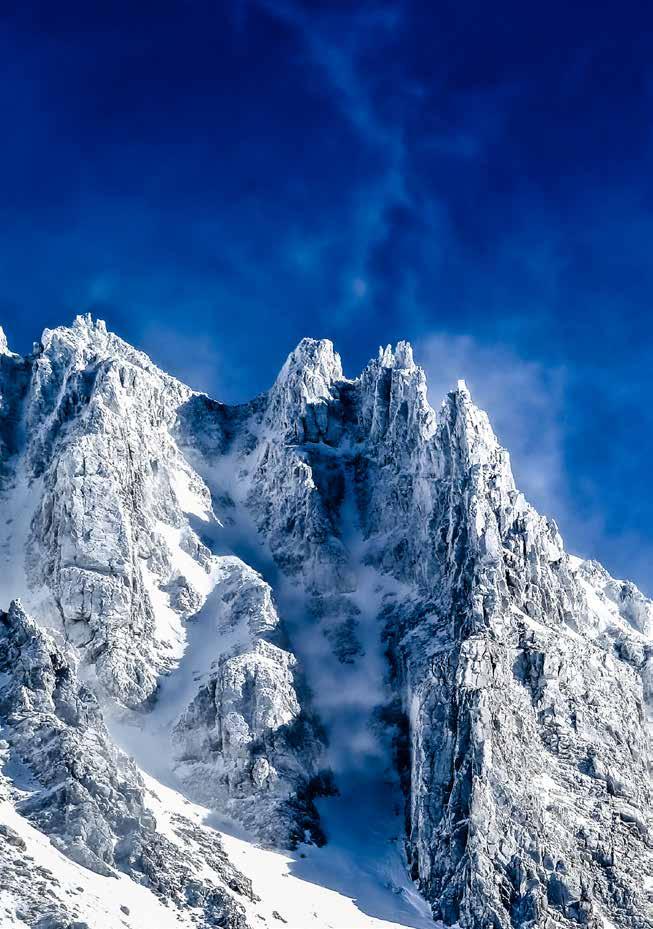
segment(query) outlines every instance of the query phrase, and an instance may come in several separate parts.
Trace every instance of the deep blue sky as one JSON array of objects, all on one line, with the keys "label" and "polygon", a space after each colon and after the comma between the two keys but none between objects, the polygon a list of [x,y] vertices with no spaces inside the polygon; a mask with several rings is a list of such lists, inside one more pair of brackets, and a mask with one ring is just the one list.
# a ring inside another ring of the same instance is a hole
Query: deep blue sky
[{"label": "deep blue sky", "polygon": [[25,3],[0,14],[1,215],[0,234],[0,317],[15,350],[25,351],[42,330],[89,309],[175,374],[226,401],[245,398],[268,386],[289,350],[304,335],[332,337],[353,376],[380,343],[409,337],[431,376],[433,403],[454,378],[464,376],[512,452],[518,480],[538,507],[557,518],[572,549],[602,559],[615,574],[632,577],[653,594],[653,501],[650,475],[653,456],[653,344],[649,314],[653,292],[653,15],[640,3],[351,2],[139,2]]}]

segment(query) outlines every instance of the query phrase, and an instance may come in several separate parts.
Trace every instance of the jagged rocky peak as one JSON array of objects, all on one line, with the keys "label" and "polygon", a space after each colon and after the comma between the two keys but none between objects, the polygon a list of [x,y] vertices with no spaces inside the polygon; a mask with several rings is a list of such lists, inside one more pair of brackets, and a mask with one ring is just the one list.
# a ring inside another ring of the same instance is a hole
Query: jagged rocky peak
[{"label": "jagged rocky peak", "polygon": [[[102,321],[79,315],[72,326],[46,330],[32,368],[25,399],[27,428],[23,464],[29,480],[40,480],[25,561],[28,586],[44,595],[50,622],[59,622],[96,673],[101,686],[118,701],[133,707],[148,699],[156,689],[158,675],[173,661],[181,635],[175,624],[201,605],[201,594],[174,563],[176,550],[182,546],[200,566],[199,580],[207,569],[207,555],[188,523],[183,507],[204,515],[212,510],[209,491],[181,454],[171,434],[180,407],[188,401],[193,391],[159,370],[148,358],[108,331]],[[174,624],[165,620],[167,608],[174,614]],[[157,613],[151,604],[158,599]]]},{"label": "jagged rocky peak", "polygon": [[[646,774],[650,751],[641,714],[632,708],[646,702],[647,653],[619,620],[625,618],[634,631],[646,624],[647,602],[631,590],[580,566],[579,577],[591,577],[591,589],[579,585],[554,522],[539,516],[516,490],[507,453],[497,441],[486,415],[474,405],[465,384],[461,384],[445,398],[434,437],[412,460],[404,458],[390,486],[385,466],[385,492],[372,498],[370,533],[382,536],[381,567],[414,580],[425,599],[410,619],[411,608],[392,612],[387,629],[406,690],[403,700],[410,716],[411,753],[408,845],[413,871],[439,919],[466,927],[601,925],[603,915],[623,908],[624,925],[652,926],[651,906],[637,884],[637,873],[649,856],[651,792]],[[632,785],[619,807],[619,818],[609,827],[610,783]],[[616,638],[596,638],[594,611],[612,611]],[[561,798],[576,814],[572,823],[557,811]],[[614,712],[629,731],[626,740],[615,735]],[[634,831],[622,825],[632,814],[642,824]],[[620,710],[615,709],[610,694],[619,693]],[[611,847],[612,873],[605,873]],[[387,505],[389,493],[400,505]],[[574,821],[592,824],[578,830]]]},{"label": "jagged rocky peak", "polygon": [[[141,776],[112,743],[100,717],[103,706],[161,732],[162,766],[184,793],[232,816],[268,844],[322,840],[316,797],[331,790],[328,747],[314,706],[341,753],[357,750],[349,725],[332,727],[333,692],[367,692],[371,680],[389,704],[403,743],[396,762],[406,793],[406,844],[411,872],[439,920],[466,929],[653,928],[652,906],[640,876],[650,873],[651,831],[650,736],[645,723],[653,714],[653,605],[633,585],[612,579],[600,566],[568,557],[555,524],[537,514],[516,488],[508,455],[462,381],[434,412],[428,400],[426,377],[407,342],[383,348],[356,379],[346,379],[331,341],[304,339],[289,357],[271,390],[251,403],[231,409],[192,392],[86,314],[69,326],[46,331],[37,353],[25,359],[0,355],[0,441],[15,451],[15,484],[4,482],[7,506],[19,480],[29,505],[22,538],[15,534],[16,519],[0,523],[0,573],[25,561],[29,612],[64,635],[55,642],[14,606],[0,617],[0,719],[10,753],[42,774],[25,814],[79,861],[149,879],[148,845],[172,857],[146,810]],[[221,892],[228,918],[239,927],[240,913]],[[363,725],[381,726],[378,706]],[[186,877],[174,892],[183,900]]]},{"label": "jagged rocky peak", "polygon": [[[111,338],[118,339],[108,332],[105,321],[99,319],[94,320],[90,313],[76,315],[70,326],[59,326],[53,329],[45,328],[41,336],[40,345],[41,351],[47,351],[52,348],[56,350],[57,343],[62,343],[79,351],[87,348],[92,344],[96,347],[105,346]],[[127,343],[123,343],[127,349]]]},{"label": "jagged rocky peak", "polygon": [[77,314],[74,319],[73,324],[73,328],[79,330],[84,330],[90,334],[96,332],[107,335],[107,329],[105,321],[100,319],[93,320],[91,312],[83,314]]},{"label": "jagged rocky peak", "polygon": [[[90,371],[102,366],[115,369],[124,373],[131,367],[148,373],[160,379],[168,386],[183,387],[176,380],[159,369],[144,352],[138,350],[115,334],[108,330],[105,321],[93,318],[90,313],[75,316],[71,326],[61,326],[44,330],[40,341],[35,364],[50,372],[70,373],[88,367]],[[192,392],[187,388],[183,388],[188,395]],[[129,384],[125,382],[122,386],[127,389]],[[131,380],[135,377],[132,371]]]},{"label": "jagged rocky peak", "polygon": [[[227,561],[211,552],[201,540],[202,525],[216,525],[210,490],[190,462],[203,458],[206,438],[180,430],[180,412],[199,396],[159,370],[144,356],[87,315],[78,317],[72,326],[46,330],[31,369],[26,405],[30,422],[22,462],[34,489],[28,543],[23,554],[27,587],[43,621],[62,631],[101,699],[124,709],[152,710],[166,675],[176,670],[188,643],[187,621],[197,615],[210,596],[213,613],[235,609],[247,592],[259,591],[269,608],[257,611],[278,621],[269,589],[244,569],[232,582],[231,604],[217,602]],[[234,814],[269,841],[275,835],[281,845],[303,837],[306,828],[319,836],[319,823],[312,805],[321,748],[320,739],[305,710],[296,657],[276,641],[246,636],[238,653],[225,656],[224,636],[216,629],[206,647],[216,661],[224,658],[212,684],[220,700],[242,682],[241,701],[232,694],[231,718],[241,711],[244,729],[267,700],[270,708],[264,723],[238,746],[226,737],[220,748],[205,759],[217,783],[209,795],[223,810],[232,804]],[[312,357],[317,367],[342,371],[330,345],[306,342],[300,352]],[[211,427],[217,406],[202,404],[204,424],[194,416],[195,428]],[[294,374],[311,394],[308,369],[299,365]],[[230,729],[221,715],[222,705],[216,708],[216,730]],[[244,617],[252,611],[251,604],[240,609]]]},{"label": "jagged rocky peak", "polygon": [[74,319],[73,324],[73,328],[80,329],[86,329],[90,331],[95,330],[106,333],[107,329],[105,321],[98,319],[94,321],[91,313],[88,312],[84,314],[77,314]]},{"label": "jagged rocky peak", "polygon": [[423,368],[415,364],[411,344],[405,341],[399,341],[394,351],[390,345],[379,349],[378,357],[369,362],[357,382],[359,397],[359,422],[364,438],[368,437],[374,442],[389,442],[394,445],[406,441],[413,449],[416,444],[428,439],[434,432],[436,421],[435,414],[428,401],[426,376]]},{"label": "jagged rocky peak", "polygon": [[12,354],[12,353],[9,349],[8,341],[5,333],[3,328],[0,325],[0,356],[8,356]]},{"label": "jagged rocky peak", "polygon": [[305,337],[288,357],[268,395],[266,417],[267,425],[282,435],[301,440],[307,431],[310,436],[326,429],[327,405],[334,397],[334,385],[344,378],[340,356],[334,350],[333,343],[326,339],[316,340]]},{"label": "jagged rocky peak", "polygon": [[392,347],[389,343],[385,348],[379,347],[378,359],[382,367],[387,368],[394,368],[406,370],[411,370],[415,368],[413,356],[413,350],[410,343],[402,340],[398,342],[393,353]]},{"label": "jagged rocky peak", "polygon": [[305,389],[305,396],[308,402],[327,396],[332,383],[343,378],[342,366],[340,356],[334,349],[333,343],[328,339],[303,338],[286,360],[277,379],[277,385],[282,383],[299,384]]},{"label": "jagged rocky peak", "polygon": [[475,404],[465,381],[459,380],[455,389],[449,392],[443,402],[438,415],[439,433],[439,445],[451,462],[465,468],[475,465],[494,465],[501,474],[508,488],[514,490],[514,482],[511,469],[509,453],[499,443],[491,425],[488,415]]}]

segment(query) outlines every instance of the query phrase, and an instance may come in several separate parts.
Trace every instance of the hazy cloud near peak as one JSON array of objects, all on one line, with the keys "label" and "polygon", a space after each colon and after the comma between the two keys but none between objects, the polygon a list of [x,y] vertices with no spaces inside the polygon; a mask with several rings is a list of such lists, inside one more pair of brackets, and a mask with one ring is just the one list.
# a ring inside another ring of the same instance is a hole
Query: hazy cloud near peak
[{"label": "hazy cloud near peak", "polygon": [[224,367],[222,356],[210,334],[205,333],[193,334],[181,332],[173,326],[147,326],[142,334],[142,347],[158,366],[195,390],[206,393],[213,398],[220,398]]},{"label": "hazy cloud near peak", "polygon": [[567,375],[563,367],[545,368],[542,364],[523,359],[507,346],[482,343],[467,335],[434,334],[419,340],[416,346],[416,360],[426,369],[430,403],[437,409],[447,392],[453,388],[459,378],[465,379],[476,404],[487,412],[498,439],[510,452],[516,483],[537,510],[559,520],[566,509],[566,490],[564,484],[564,438],[562,429],[565,387]]},{"label": "hazy cloud near peak", "polygon": [[[578,420],[576,408],[579,386],[599,399],[605,386],[600,372],[582,372],[563,365],[549,365],[527,359],[507,344],[482,342],[471,336],[434,333],[418,340],[414,355],[427,373],[429,400],[436,410],[459,378],[465,379],[477,406],[486,411],[499,442],[509,451],[516,484],[537,511],[555,520],[561,530],[568,552],[587,558],[597,558],[615,576],[633,580],[651,595],[651,563],[653,548],[644,528],[634,527],[626,506],[632,503],[632,490],[624,485],[608,486],[601,481],[600,461],[593,469],[583,470],[578,461]],[[617,422],[606,421],[606,430],[615,430],[604,451],[606,457],[614,444],[619,446],[619,462],[637,454],[633,436],[616,431]],[[622,520],[607,505],[614,496],[622,501]],[[626,401],[632,400],[632,385],[625,385]],[[624,406],[621,402],[616,408],[620,415]]]}]

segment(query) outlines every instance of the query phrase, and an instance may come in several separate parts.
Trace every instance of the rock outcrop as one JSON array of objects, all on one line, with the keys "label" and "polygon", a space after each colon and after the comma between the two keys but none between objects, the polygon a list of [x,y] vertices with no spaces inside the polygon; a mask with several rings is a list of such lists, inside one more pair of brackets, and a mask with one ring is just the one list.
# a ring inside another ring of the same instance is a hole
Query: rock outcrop
[{"label": "rock outcrop", "polygon": [[99,874],[109,876],[120,870],[179,908],[200,907],[205,924],[232,929],[246,929],[244,909],[231,893],[252,898],[252,886],[230,863],[214,839],[223,887],[196,880],[203,864],[157,831],[156,820],[146,805],[144,783],[133,762],[112,743],[104,724],[98,701],[90,688],[81,682],[54,639],[35,624],[15,601],[6,613],[0,613],[0,695],[4,764],[24,772],[17,810],[50,837],[50,841],[68,857]]},{"label": "rock outcrop", "polygon": [[319,725],[300,702],[303,684],[295,656],[287,650],[270,588],[256,572],[234,557],[224,565],[224,574],[215,589],[212,607],[216,612],[218,640],[227,644],[192,701],[174,726],[175,772],[190,795],[244,824],[268,845],[294,847],[301,842],[323,843],[324,839],[313,799],[332,790],[330,775],[319,769],[323,747]]},{"label": "rock outcrop", "polygon": [[[24,459],[29,480],[41,479],[43,491],[32,522],[27,569],[30,586],[46,590],[68,636],[85,655],[103,687],[117,701],[135,707],[153,695],[159,675],[175,652],[175,631],[156,619],[152,601],[156,588],[171,581],[171,551],[161,527],[185,531],[180,498],[185,491],[193,495],[199,505],[209,505],[207,492],[186,465],[168,434],[179,406],[189,398],[190,390],[158,371],[150,361],[85,316],[78,317],[72,329],[46,330],[33,362],[25,412],[28,441]],[[190,546],[196,541],[186,529],[184,542]]]}]

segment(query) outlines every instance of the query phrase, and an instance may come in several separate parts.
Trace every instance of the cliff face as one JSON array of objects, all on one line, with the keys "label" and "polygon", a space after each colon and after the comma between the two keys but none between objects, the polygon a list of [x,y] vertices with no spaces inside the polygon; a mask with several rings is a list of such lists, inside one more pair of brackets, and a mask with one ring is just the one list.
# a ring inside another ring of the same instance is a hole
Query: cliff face
[{"label": "cliff face", "polygon": [[[402,596],[387,595],[379,605],[392,671],[392,687],[408,722],[408,750],[405,765],[407,844],[411,872],[443,923],[469,926],[603,925],[605,918],[624,925],[651,926],[650,890],[641,876],[651,874],[650,684],[652,671],[651,604],[630,584],[613,581],[600,567],[568,557],[555,524],[535,513],[515,487],[508,457],[462,382],[446,399],[437,418],[427,403],[424,375],[405,344],[382,352],[354,383],[341,379],[327,343],[316,343],[309,357],[322,376],[305,376],[292,405],[301,413],[292,448],[266,435],[265,467],[254,471],[253,487],[265,486],[269,514],[258,522],[281,569],[301,579],[332,627],[351,639],[344,651],[356,660],[356,615],[350,594],[362,562],[401,584]],[[360,545],[352,545],[347,498],[353,498]],[[320,385],[309,395],[301,389],[306,382]],[[250,505],[256,518],[261,511],[255,499]]]},{"label": "cliff face", "polygon": [[[406,342],[382,351],[355,380],[346,379],[330,341],[302,340],[268,394],[233,409],[190,391],[89,317],[79,317],[73,327],[46,331],[31,357],[17,358],[0,339],[0,440],[3,498],[9,517],[2,541],[6,597],[19,594],[37,621],[62,640],[55,664],[84,679],[60,705],[80,704],[106,764],[127,771],[101,722],[102,711],[165,740],[169,774],[186,794],[240,824],[269,846],[325,841],[324,827],[315,800],[338,791],[374,795],[381,782],[402,785],[408,870],[439,921],[463,927],[653,927],[650,721],[653,691],[653,605],[632,584],[613,580],[600,566],[567,556],[555,524],[535,513],[515,487],[507,452],[498,445],[486,415],[475,407],[463,382],[446,397],[437,415],[428,404],[425,377]],[[84,853],[114,868],[116,823],[107,822]],[[9,749],[37,774],[43,760],[15,737]],[[45,799],[35,823],[55,838],[63,832]],[[74,793],[72,820],[87,815],[84,797]],[[73,839],[57,839],[69,855],[78,855]],[[365,815],[384,817],[383,801]]]},{"label": "cliff face", "polygon": [[448,397],[432,442],[439,472],[438,493],[427,514],[432,527],[433,581],[425,599],[410,612],[391,610],[386,626],[411,728],[409,851],[413,872],[443,922],[472,926],[602,924],[607,915],[633,925],[650,925],[651,908],[640,876],[650,870],[650,758],[646,727],[645,681],[651,666],[651,651],[627,594],[611,612],[594,588],[592,571],[568,558],[554,524],[537,516],[515,490],[507,456],[494,440],[485,417],[474,408],[464,387]]}]

